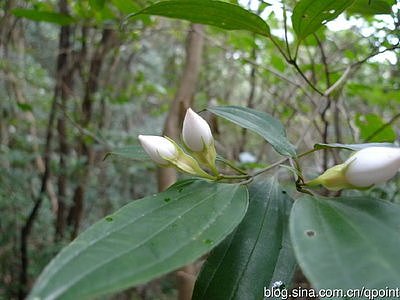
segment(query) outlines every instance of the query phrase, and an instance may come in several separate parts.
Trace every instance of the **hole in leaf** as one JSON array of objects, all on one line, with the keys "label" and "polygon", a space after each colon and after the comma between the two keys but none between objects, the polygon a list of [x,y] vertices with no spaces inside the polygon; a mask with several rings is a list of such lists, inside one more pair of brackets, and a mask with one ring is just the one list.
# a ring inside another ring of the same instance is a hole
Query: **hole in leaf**
[{"label": "hole in leaf", "polygon": [[307,237],[315,237],[316,233],[314,230],[306,230],[305,233]]},{"label": "hole in leaf", "polygon": [[112,222],[114,220],[113,217],[109,216],[105,217],[105,220],[108,222]]},{"label": "hole in leaf", "polygon": [[330,14],[333,14],[337,11],[334,9],[330,10],[329,11]]},{"label": "hole in leaf", "polygon": [[210,239],[206,239],[202,241],[206,244],[210,244],[209,245],[213,244],[213,241]]},{"label": "hole in leaf", "polygon": [[287,194],[287,192],[286,191],[282,191],[282,194]]},{"label": "hole in leaf", "polygon": [[166,202],[168,202],[172,199],[170,198],[164,198],[165,203]]}]

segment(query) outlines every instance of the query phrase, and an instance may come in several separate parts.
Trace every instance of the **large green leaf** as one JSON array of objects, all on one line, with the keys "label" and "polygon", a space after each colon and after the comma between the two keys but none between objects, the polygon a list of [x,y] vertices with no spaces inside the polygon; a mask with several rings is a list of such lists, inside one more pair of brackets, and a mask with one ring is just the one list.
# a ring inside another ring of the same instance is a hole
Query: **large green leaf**
[{"label": "large green leaf", "polygon": [[283,125],[276,119],[269,114],[245,107],[233,106],[219,106],[208,108],[207,110],[236,124],[242,127],[246,128],[259,134],[273,146],[276,151],[283,155],[290,156],[295,156],[296,152],[295,148],[288,140]]},{"label": "large green leaf", "polygon": [[12,14],[18,17],[20,17],[40,22],[46,22],[53,23],[61,25],[68,25],[75,22],[75,19],[68,15],[54,12],[42,11],[31,9],[16,8],[12,10]]},{"label": "large green leaf", "polygon": [[192,261],[206,253],[226,237],[241,221],[246,211],[248,203],[248,194],[246,186],[239,185],[211,183],[200,180],[189,180],[176,184],[165,192],[130,203],[118,211],[95,224],[82,234],[52,260],[38,279],[28,299],[86,299],[139,284],[166,273]]},{"label": "large green leaf", "polygon": [[352,14],[370,15],[381,14],[389,14],[393,11],[392,10],[391,8],[395,1],[375,0],[355,0],[353,4],[346,11]]},{"label": "large green leaf", "polygon": [[344,149],[349,150],[356,151],[369,147],[395,147],[397,146],[392,143],[373,143],[353,144],[348,144],[332,143],[330,144],[318,143],[314,145],[315,150],[316,149],[329,149],[333,148],[340,149]]},{"label": "large green leaf", "polygon": [[400,286],[400,262],[399,258],[400,240],[400,205],[380,200],[363,197],[343,197],[334,199],[306,197],[295,201],[290,219],[290,232],[293,245],[298,262],[305,275],[316,289],[332,289],[339,288],[343,290],[362,288],[395,288]]},{"label": "large green leaf", "polygon": [[209,0],[181,0],[179,1],[162,1],[154,4],[136,13],[129,16],[129,17],[133,17],[137,15],[143,14],[163,16],[171,18],[187,20],[196,23],[211,25],[230,30],[245,30],[269,37],[270,35],[270,30],[268,25],[257,15],[237,5],[231,4],[226,2]]},{"label": "large green leaf", "polygon": [[296,266],[296,262],[289,238],[288,221],[292,201],[275,180],[253,183],[249,188],[249,208],[244,219],[235,231],[220,245],[214,249],[203,267],[195,286],[192,300],[225,299],[262,299],[264,287],[270,287],[274,281],[280,280],[289,285]]},{"label": "large green leaf", "polygon": [[297,35],[300,40],[304,39],[307,36],[315,32],[322,26],[328,22],[334,19],[339,15],[346,9],[353,4],[354,0],[300,0],[295,7],[293,11],[292,21],[293,28]]}]

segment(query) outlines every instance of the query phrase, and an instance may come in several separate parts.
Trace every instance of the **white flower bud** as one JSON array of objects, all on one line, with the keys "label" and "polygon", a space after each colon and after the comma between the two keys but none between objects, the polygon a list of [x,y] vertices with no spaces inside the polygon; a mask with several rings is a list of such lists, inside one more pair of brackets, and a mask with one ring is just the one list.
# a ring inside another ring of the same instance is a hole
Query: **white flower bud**
[{"label": "white flower bud", "polygon": [[182,134],[183,140],[186,146],[191,150],[195,152],[200,152],[213,143],[213,138],[210,127],[207,122],[190,108],[189,108],[186,113],[183,124],[183,129]]},{"label": "white flower bud", "polygon": [[346,166],[348,163],[345,173],[346,180],[352,185],[356,187],[368,187],[374,184],[382,183],[394,177],[400,168],[400,148],[384,147],[368,147],[357,152],[345,162]]},{"label": "white flower bud", "polygon": [[170,163],[165,159],[173,159],[178,156],[178,152],[174,144],[167,139],[163,137],[159,136],[143,135],[139,135],[138,137],[141,144],[144,149],[153,161],[162,165],[166,165]]},{"label": "white flower bud", "polygon": [[370,187],[375,184],[380,184],[394,177],[400,168],[400,148],[388,147],[367,147],[357,152],[342,164],[338,165],[326,170],[323,174],[307,183],[308,186],[322,185],[331,190],[339,190],[345,188],[352,188],[361,189]]}]

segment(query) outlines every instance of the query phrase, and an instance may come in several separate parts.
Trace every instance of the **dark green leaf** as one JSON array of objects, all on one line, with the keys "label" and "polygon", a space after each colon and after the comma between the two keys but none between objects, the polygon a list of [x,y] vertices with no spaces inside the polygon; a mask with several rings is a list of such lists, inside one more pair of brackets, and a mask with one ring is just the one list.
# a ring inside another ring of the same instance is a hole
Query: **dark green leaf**
[{"label": "dark green leaf", "polygon": [[269,114],[245,107],[233,106],[220,106],[218,107],[213,107],[206,109],[209,111],[234,123],[244,128],[246,128],[257,133],[270,143],[275,150],[281,154],[287,156],[295,156],[296,152],[295,148],[288,140],[283,125],[276,119]]},{"label": "dark green leaf", "polygon": [[315,150],[316,149],[328,149],[333,148],[350,150],[355,151],[361,150],[361,149],[369,147],[395,147],[397,146],[391,143],[373,143],[353,144],[344,144],[336,143],[328,144],[318,143],[314,145]]},{"label": "dark green leaf", "polygon": [[244,219],[235,231],[220,245],[214,249],[203,267],[195,286],[193,300],[207,299],[263,299],[263,287],[270,287],[274,281],[281,280],[288,286],[292,278],[296,264],[296,262],[289,238],[288,221],[292,201],[275,180],[253,183],[249,188],[249,208]]},{"label": "dark green leaf", "polygon": [[183,0],[179,1],[162,1],[148,7],[135,14],[130,15],[129,17],[133,17],[142,14],[155,15],[178,19],[187,20],[196,23],[211,25],[230,30],[245,30],[269,37],[270,35],[270,30],[268,25],[257,15],[246,10],[240,6],[221,1],[205,0]]},{"label": "dark green leaf", "polygon": [[89,2],[92,8],[96,10],[101,10],[103,9],[105,4],[105,0],[89,0]]},{"label": "dark green leaf", "polygon": [[315,32],[322,26],[328,22],[334,19],[350,6],[351,6],[354,0],[300,0],[295,7],[293,12],[292,19],[293,28],[297,35],[300,40],[304,39],[307,36]]},{"label": "dark green leaf", "polygon": [[143,161],[146,160],[151,160],[151,159],[141,146],[137,145],[133,146],[128,146],[114,149],[113,151],[106,154],[104,158],[105,159],[106,159],[110,156],[114,155],[135,160]]},{"label": "dark green leaf", "polygon": [[352,6],[351,6],[346,10],[351,14],[371,15],[380,14],[390,14],[392,11],[391,6],[394,4],[389,4],[388,1],[380,0],[355,0]]},{"label": "dark green leaf", "polygon": [[54,12],[42,11],[31,9],[16,8],[12,10],[12,14],[18,17],[20,17],[40,22],[46,22],[53,23],[61,25],[68,25],[75,22],[74,18],[68,15]]},{"label": "dark green leaf", "polygon": [[339,288],[343,290],[360,288],[395,288],[400,286],[400,262],[399,258],[400,240],[400,206],[394,203],[363,197],[343,197],[334,199],[306,197],[295,201],[290,220],[290,232],[293,245],[298,262],[305,275],[310,281],[313,287],[317,289],[332,289]]},{"label": "dark green leaf", "polygon": [[128,204],[115,213],[96,223],[69,245],[49,264],[36,282],[29,299],[85,299],[143,283],[193,261],[209,251],[227,236],[240,222],[245,214],[248,203],[248,193],[245,186],[239,185],[211,183],[198,180],[188,180],[176,184],[166,191]]}]

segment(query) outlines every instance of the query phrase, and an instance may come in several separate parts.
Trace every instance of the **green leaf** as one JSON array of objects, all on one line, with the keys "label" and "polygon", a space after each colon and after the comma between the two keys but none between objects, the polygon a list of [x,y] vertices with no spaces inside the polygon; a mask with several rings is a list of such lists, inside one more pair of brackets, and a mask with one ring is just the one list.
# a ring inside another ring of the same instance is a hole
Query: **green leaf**
[{"label": "green leaf", "polygon": [[16,16],[16,17],[20,17],[35,21],[42,22],[46,22],[53,23],[61,25],[68,25],[75,22],[74,18],[68,15],[59,13],[46,11],[42,11],[31,9],[16,8],[12,10],[12,14]]},{"label": "green leaf", "polygon": [[397,137],[396,133],[390,124],[386,123],[381,117],[375,114],[369,114],[363,115],[358,113],[355,118],[355,122],[356,126],[360,129],[360,136],[362,140],[373,142],[391,142],[395,141]]},{"label": "green leaf", "polygon": [[89,0],[89,3],[92,8],[96,10],[101,10],[103,9],[105,4],[105,0]]},{"label": "green leaf", "polygon": [[329,149],[333,148],[350,150],[355,151],[361,150],[361,149],[369,147],[396,147],[396,145],[392,143],[373,143],[353,144],[346,144],[334,143],[328,144],[318,143],[314,145],[314,149]]},{"label": "green leaf", "polygon": [[142,161],[147,160],[151,160],[151,159],[141,146],[137,145],[133,146],[128,146],[117,148],[110,152],[105,155],[104,160],[113,155],[120,156],[126,158],[128,158],[134,160]]},{"label": "green leaf", "polygon": [[252,183],[249,189],[249,208],[244,219],[235,231],[220,245],[213,250],[202,269],[194,289],[193,300],[207,299],[262,299],[264,287],[270,287],[274,281],[281,280],[288,286],[295,270],[296,262],[289,238],[288,221],[292,201],[275,180]]},{"label": "green leaf", "polygon": [[112,0],[112,3],[123,13],[128,14],[136,12],[139,10],[139,6],[132,0]]},{"label": "green leaf", "polygon": [[388,1],[380,0],[355,0],[353,4],[346,10],[351,14],[371,15],[382,14],[389,14],[392,12],[392,8],[391,8],[394,3],[390,4]]},{"label": "green leaf", "polygon": [[289,141],[286,136],[285,130],[280,121],[276,119],[269,114],[245,107],[233,106],[219,106],[208,108],[207,110],[236,124],[244,128],[246,128],[258,134],[271,144],[274,149],[279,153],[286,156],[295,156],[296,152],[295,148]]},{"label": "green leaf", "polygon": [[187,180],[176,184],[165,192],[130,203],[115,213],[96,223],[60,252],[45,269],[37,281],[28,299],[92,299],[94,296],[112,292],[143,283],[193,261],[209,251],[227,236],[241,221],[246,211],[248,203],[248,194],[246,186],[240,185],[211,183],[199,180]]},{"label": "green leaf", "polygon": [[343,290],[360,288],[394,288],[399,287],[400,279],[400,262],[399,258],[400,240],[400,205],[388,202],[364,197],[342,197],[331,200],[327,198],[304,197],[295,201],[290,219],[290,232],[293,245],[299,265],[313,287],[317,289],[332,289],[339,288]]},{"label": "green leaf", "polygon": [[181,19],[196,23],[211,25],[224,29],[231,30],[245,30],[265,36],[270,37],[270,30],[268,25],[257,15],[237,5],[231,4],[226,2],[209,0],[182,0],[178,1],[162,1],[154,4],[134,14],[127,16],[132,17],[142,14],[162,16],[177,19]]},{"label": "green leaf", "polygon": [[295,7],[293,12],[292,19],[293,28],[297,35],[300,41],[307,36],[317,31],[321,27],[329,21],[333,20],[339,15],[346,9],[353,4],[354,0],[300,0]]}]

